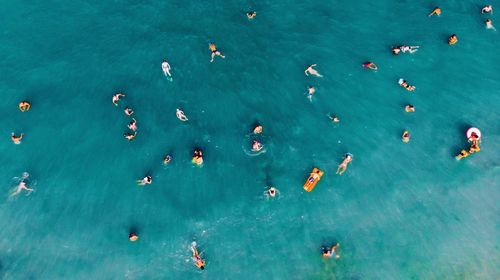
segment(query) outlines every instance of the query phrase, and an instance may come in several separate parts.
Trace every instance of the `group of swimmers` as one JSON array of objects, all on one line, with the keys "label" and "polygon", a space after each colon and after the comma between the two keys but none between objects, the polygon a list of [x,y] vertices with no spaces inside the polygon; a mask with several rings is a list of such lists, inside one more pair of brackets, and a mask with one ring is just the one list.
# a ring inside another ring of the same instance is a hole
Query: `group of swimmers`
[{"label": "group of swimmers", "polygon": [[469,138],[468,137],[468,142],[472,144],[471,145],[468,151],[464,149],[460,151],[460,152],[456,157],[457,160],[467,157],[472,154],[480,151],[479,143],[481,138],[480,137],[476,132],[472,132]]},{"label": "group of swimmers", "polygon": [[[137,135],[137,120],[133,117],[131,116],[135,113],[134,112],[131,108],[127,107],[124,110],[125,115],[131,117],[131,120],[127,126],[130,131],[123,134],[124,138],[128,140],[128,141],[132,141]],[[125,97],[125,94],[121,93],[117,93],[113,95],[112,99],[112,103],[116,106],[118,106],[118,101],[123,97]]]}]

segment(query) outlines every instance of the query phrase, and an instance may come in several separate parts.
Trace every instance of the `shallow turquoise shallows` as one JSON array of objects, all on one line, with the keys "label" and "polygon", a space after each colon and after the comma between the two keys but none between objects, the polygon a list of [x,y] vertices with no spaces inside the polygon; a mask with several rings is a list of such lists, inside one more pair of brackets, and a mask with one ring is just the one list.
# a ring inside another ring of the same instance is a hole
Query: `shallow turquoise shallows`
[{"label": "shallow turquoise shallows", "polygon": [[[441,0],[442,16],[427,17],[437,3],[426,1],[360,1],[335,0],[285,1],[178,1],[111,1],[69,1],[3,1],[0,13],[0,70],[0,179],[3,196],[0,205],[0,278],[5,279],[449,279],[500,279],[500,38],[498,32],[485,29],[484,22],[489,16],[500,28],[500,15],[481,15],[482,0]],[[453,157],[468,144],[464,133],[471,125],[482,130],[481,152],[459,161]],[[134,109],[139,128],[137,138],[129,143],[123,137],[130,119],[123,112],[126,105]],[[314,166],[326,173],[311,193],[305,192],[302,186]],[[195,240],[207,263],[204,272],[194,267],[188,247]],[[36,191],[8,197],[24,172],[29,172],[28,184]],[[320,247],[339,241],[341,259],[322,259]],[[402,44],[421,46],[415,54],[392,55],[390,47]],[[347,151],[355,157],[342,177],[334,174]],[[204,149],[204,165],[200,168],[190,163],[194,148]],[[209,42],[214,42],[225,57],[210,63]],[[267,200],[262,193],[272,184],[281,192],[279,198]],[[172,67],[173,82],[167,80],[160,66],[166,58]],[[314,62],[323,78],[303,75],[306,67]],[[150,173],[154,184],[140,188],[134,182]],[[265,144],[262,154],[250,152],[253,138]],[[30,112],[20,113],[17,104],[24,99],[32,102]],[[10,133],[25,133],[21,145],[11,144]],[[115,108],[110,101],[113,94],[120,91],[126,95]],[[399,77],[417,88],[410,93],[398,85]],[[360,64],[370,60],[378,64],[378,71],[363,69]],[[182,123],[175,116],[176,108],[182,109],[190,120]],[[255,124],[263,124],[263,135],[256,136],[251,133]],[[447,37],[455,32],[460,42],[449,47]],[[170,165],[162,166],[162,157],[168,153],[174,157]],[[412,141],[403,144],[401,134],[409,129]],[[317,89],[310,103],[306,93],[308,85]],[[139,234],[137,243],[127,240],[130,230]],[[416,113],[405,113],[404,104],[414,104]],[[249,21],[244,12],[257,10],[256,19]],[[335,113],[342,120],[334,125],[327,117]]]}]

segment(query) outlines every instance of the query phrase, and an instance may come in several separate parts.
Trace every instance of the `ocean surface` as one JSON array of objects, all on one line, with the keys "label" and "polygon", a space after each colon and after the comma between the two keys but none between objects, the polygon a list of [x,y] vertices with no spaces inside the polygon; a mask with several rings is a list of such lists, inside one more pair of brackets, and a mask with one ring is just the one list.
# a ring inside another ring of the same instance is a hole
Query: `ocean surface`
[{"label": "ocean surface", "polygon": [[[0,13],[0,124],[0,178],[2,194],[0,201],[0,279],[443,279],[500,279],[500,51],[499,33],[484,28],[484,20],[489,17],[500,26],[499,15],[480,15],[482,1],[462,0],[440,1],[441,17],[426,17],[437,3],[426,1],[397,1],[385,0],[354,2],[345,0],[275,1],[156,1],[3,1]],[[481,152],[459,161],[453,157],[468,144],[464,133],[471,125],[482,130]],[[122,112],[126,105],[134,109],[139,128],[137,138],[129,143],[123,137],[130,119]],[[314,166],[326,172],[311,194],[301,188]],[[198,270],[190,259],[189,245],[195,240],[207,263],[205,271]],[[340,259],[323,260],[319,247],[340,241]],[[29,172],[28,184],[35,192],[9,196],[24,172]],[[421,46],[417,53],[393,56],[389,47],[404,44]],[[344,176],[335,175],[336,168],[347,151],[355,156]],[[203,148],[205,162],[201,168],[190,163],[194,148]],[[226,58],[210,62],[209,42],[214,42]],[[160,66],[166,58],[172,67],[173,81],[167,81]],[[304,76],[304,69],[314,62],[323,78]],[[270,184],[280,191],[279,198],[269,200],[262,194]],[[265,145],[262,154],[251,153],[252,139],[258,139]],[[134,182],[150,173],[154,184],[140,188]],[[411,93],[398,86],[398,78],[404,78],[417,89]],[[12,144],[9,133],[25,133],[21,145]],[[16,105],[23,100],[31,101],[31,110],[22,114]],[[175,116],[176,107],[183,109],[190,121],[181,123]],[[113,94],[120,91],[126,95],[115,108],[110,101]],[[366,60],[375,62],[379,69],[375,72],[360,67]],[[265,127],[262,136],[250,133],[257,122]],[[447,37],[455,32],[460,42],[448,47]],[[317,87],[311,103],[306,94],[308,85]],[[411,143],[401,142],[402,131],[410,130]],[[161,158],[169,152],[174,159],[164,167]],[[127,240],[130,230],[139,234],[137,243]],[[257,10],[257,17],[249,22],[244,12]],[[334,125],[326,115],[337,114],[342,121]],[[414,104],[416,113],[405,113],[404,104]]]}]

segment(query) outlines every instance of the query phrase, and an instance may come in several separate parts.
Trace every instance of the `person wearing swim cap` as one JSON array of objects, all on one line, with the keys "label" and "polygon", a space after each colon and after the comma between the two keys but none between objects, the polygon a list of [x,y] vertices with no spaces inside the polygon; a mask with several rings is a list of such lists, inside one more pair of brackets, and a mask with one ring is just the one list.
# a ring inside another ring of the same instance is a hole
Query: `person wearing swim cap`
[{"label": "person wearing swim cap", "polygon": [[211,58],[210,62],[213,62],[216,55],[222,58],[225,58],[225,56],[221,54],[222,53],[218,50],[217,49],[214,43],[210,43],[209,45],[209,49],[210,49],[212,53],[211,54]]},{"label": "person wearing swim cap", "polygon": [[204,268],[206,264],[204,260],[201,257],[197,249],[195,244],[193,244],[191,248],[192,252],[192,258],[194,262],[194,265],[199,268],[199,269],[204,270]]},{"label": "person wearing swim cap", "polygon": [[342,175],[346,170],[348,166],[349,163],[353,161],[352,160],[353,158],[351,154],[346,154],[344,157],[344,159],[341,164],[339,164],[336,174]]}]

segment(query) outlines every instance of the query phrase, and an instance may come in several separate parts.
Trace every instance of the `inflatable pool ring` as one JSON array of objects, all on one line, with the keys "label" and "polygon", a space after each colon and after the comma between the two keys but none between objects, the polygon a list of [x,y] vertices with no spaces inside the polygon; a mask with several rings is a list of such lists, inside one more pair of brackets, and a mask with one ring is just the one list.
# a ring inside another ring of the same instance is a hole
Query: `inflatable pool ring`
[{"label": "inflatable pool ring", "polygon": [[310,192],[312,191],[317,183],[321,178],[323,176],[324,172],[315,167],[310,174],[303,187],[305,191]]},{"label": "inflatable pool ring", "polygon": [[19,108],[22,112],[29,111],[30,107],[30,103],[26,101],[21,101],[23,102],[20,102],[18,106]]},{"label": "inflatable pool ring", "polygon": [[375,71],[379,69],[378,68],[375,63],[371,62],[367,62],[363,64],[362,63],[363,68],[367,68]]},{"label": "inflatable pool ring", "polygon": [[477,139],[475,140],[481,140],[481,132],[478,128],[474,127],[470,127],[466,132],[466,135],[469,141],[473,141],[472,136],[473,134],[477,135]]}]

